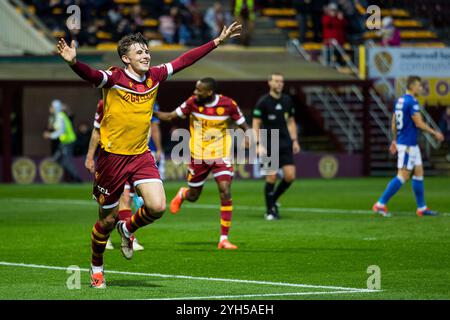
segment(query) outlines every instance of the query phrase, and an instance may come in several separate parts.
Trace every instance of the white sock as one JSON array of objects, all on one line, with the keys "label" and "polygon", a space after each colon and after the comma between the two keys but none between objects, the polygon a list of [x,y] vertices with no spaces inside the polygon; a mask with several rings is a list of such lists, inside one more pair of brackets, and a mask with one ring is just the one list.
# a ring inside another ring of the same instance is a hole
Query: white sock
[{"label": "white sock", "polygon": [[226,235],[221,235],[220,238],[220,242],[224,240],[228,239],[228,236]]},{"label": "white sock", "polygon": [[91,265],[92,272],[95,273],[103,272],[103,265],[101,266],[95,266]]}]

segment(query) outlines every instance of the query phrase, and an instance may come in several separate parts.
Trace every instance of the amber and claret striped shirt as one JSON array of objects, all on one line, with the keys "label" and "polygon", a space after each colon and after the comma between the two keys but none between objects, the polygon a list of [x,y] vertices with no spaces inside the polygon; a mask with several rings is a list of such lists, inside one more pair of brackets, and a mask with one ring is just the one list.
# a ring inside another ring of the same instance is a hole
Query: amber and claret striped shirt
[{"label": "amber and claret striped shirt", "polygon": [[228,131],[230,122],[234,122],[237,126],[245,123],[245,118],[234,100],[226,96],[216,94],[213,101],[208,104],[199,104],[196,100],[195,96],[192,96],[178,107],[175,111],[179,117],[189,116],[190,138],[190,149],[192,158],[197,159],[207,160],[229,158],[231,150],[231,137]]}]

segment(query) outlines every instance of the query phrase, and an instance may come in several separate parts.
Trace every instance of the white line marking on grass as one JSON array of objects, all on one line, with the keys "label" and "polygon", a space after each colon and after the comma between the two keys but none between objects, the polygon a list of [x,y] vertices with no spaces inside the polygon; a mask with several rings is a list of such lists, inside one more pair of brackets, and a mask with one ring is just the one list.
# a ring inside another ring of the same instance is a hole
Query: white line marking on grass
[{"label": "white line marking on grass", "polygon": [[[9,202],[32,203],[34,204],[39,203],[58,205],[86,205],[95,206],[98,204],[93,200],[64,199],[43,199],[21,198],[5,198],[0,200],[1,203],[2,201]],[[322,213],[343,214],[355,214],[376,215],[372,210],[339,209],[333,208],[313,208],[291,207],[283,207],[282,210],[288,212]],[[202,209],[214,209],[219,210],[220,206],[212,204],[186,204],[185,208]],[[240,210],[261,211],[265,211],[267,207],[259,206],[252,206],[238,205],[233,207]],[[416,216],[413,211],[405,211],[401,212],[393,212],[394,216],[397,214]],[[440,213],[441,216],[450,216],[450,213]]]},{"label": "white line marking on grass", "polygon": [[212,299],[225,299],[242,298],[263,297],[286,296],[295,296],[318,295],[342,294],[363,293],[367,293],[382,292],[382,290],[373,290],[368,289],[364,290],[359,290],[355,291],[351,290],[335,291],[311,292],[300,292],[284,293],[262,294],[253,294],[231,295],[214,296],[192,297],[178,297],[170,298],[154,299],[152,298],[144,300],[189,300]]},{"label": "white line marking on grass", "polygon": [[[286,287],[308,288],[319,289],[326,289],[342,291],[359,292],[368,292],[369,289],[363,289],[347,287],[329,286],[313,285],[278,282],[261,281],[253,280],[233,279],[221,278],[201,277],[181,275],[173,275],[153,273],[130,272],[107,270],[105,274],[116,274],[131,275],[162,278],[173,279],[199,280],[206,281],[228,282],[233,283],[242,283],[249,284],[266,285]],[[21,267],[40,269],[63,270],[71,270],[65,267],[41,265],[34,264],[16,263],[0,261],[0,266]],[[80,269],[80,271],[89,272],[89,269]],[[373,290],[369,290],[371,292],[377,292]]]}]

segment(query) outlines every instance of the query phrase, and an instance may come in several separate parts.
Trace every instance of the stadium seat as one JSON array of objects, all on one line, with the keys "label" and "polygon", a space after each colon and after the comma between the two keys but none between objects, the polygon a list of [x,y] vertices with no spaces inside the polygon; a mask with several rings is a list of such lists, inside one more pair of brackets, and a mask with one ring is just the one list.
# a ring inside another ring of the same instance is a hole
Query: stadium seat
[{"label": "stadium seat", "polygon": [[400,17],[408,17],[410,16],[408,12],[406,10],[402,9],[382,9],[381,11],[381,15],[384,16],[392,16],[393,18]]},{"label": "stadium seat", "polygon": [[56,31],[52,31],[52,35],[56,38],[58,39],[60,38],[64,38],[66,36],[66,32],[61,30],[54,30]]},{"label": "stadium seat", "polygon": [[292,8],[264,8],[266,9],[262,9],[261,14],[265,16],[274,17],[295,17],[296,13],[296,10]]},{"label": "stadium seat", "polygon": [[54,8],[52,10],[52,14],[56,15],[60,15],[65,13],[63,9],[59,7]]},{"label": "stadium seat", "polygon": [[111,40],[112,38],[112,34],[107,32],[102,31],[98,31],[96,34],[96,37],[100,40]]},{"label": "stadium seat", "polygon": [[157,27],[159,25],[159,21],[155,19],[145,19],[143,22],[143,26],[148,27]]},{"label": "stadium seat", "polygon": [[115,42],[105,42],[103,43],[99,43],[96,47],[97,50],[106,51],[116,51],[117,49],[117,43]]}]

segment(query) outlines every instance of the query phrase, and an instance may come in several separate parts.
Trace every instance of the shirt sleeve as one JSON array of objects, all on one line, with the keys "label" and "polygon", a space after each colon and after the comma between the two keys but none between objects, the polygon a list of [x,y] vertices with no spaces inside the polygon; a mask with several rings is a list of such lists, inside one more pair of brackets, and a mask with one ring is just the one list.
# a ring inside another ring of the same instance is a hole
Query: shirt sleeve
[{"label": "shirt sleeve", "polygon": [[415,100],[411,100],[410,103],[410,109],[409,107],[410,111],[412,117],[415,113],[420,112],[420,107],[419,103]]},{"label": "shirt sleeve", "polygon": [[242,124],[246,121],[239,107],[235,101],[233,100],[231,100],[231,111],[230,115],[237,125],[241,125]]},{"label": "shirt sleeve", "polygon": [[171,63],[165,63],[167,64],[163,64],[153,67],[150,68],[150,74],[152,78],[153,79],[159,82],[162,82],[170,78],[173,73],[173,68]]},{"label": "shirt sleeve", "polygon": [[186,116],[191,113],[191,105],[189,99],[184,102],[178,107],[175,110],[175,111],[180,118],[184,118]]},{"label": "shirt sleeve", "polygon": [[202,58],[214,49],[216,48],[214,41],[210,41],[203,45],[196,48],[190,50],[186,52],[171,62],[159,65],[150,69],[151,76],[157,81],[162,82],[170,78],[173,74],[178,72],[190,66]]},{"label": "shirt sleeve", "polygon": [[262,118],[263,114],[263,103],[261,98],[257,103],[253,111],[253,117],[258,119]]},{"label": "shirt sleeve", "polygon": [[103,118],[103,104],[102,100],[100,100],[97,105],[97,109],[95,115],[94,122],[93,124],[95,128],[100,129],[100,125]]},{"label": "shirt sleeve", "polygon": [[186,52],[174,60],[169,63],[171,65],[173,73],[176,73],[190,66],[205,56],[209,53],[216,48],[216,46],[213,40],[212,40],[198,47],[192,49]]},{"label": "shirt sleeve", "polygon": [[90,67],[90,66],[79,61],[78,61],[73,65],[71,66],[72,70],[81,78],[91,83],[99,88],[108,87],[112,87],[117,80],[117,72],[114,72],[116,68],[112,68],[106,71],[102,70],[98,70]]}]

